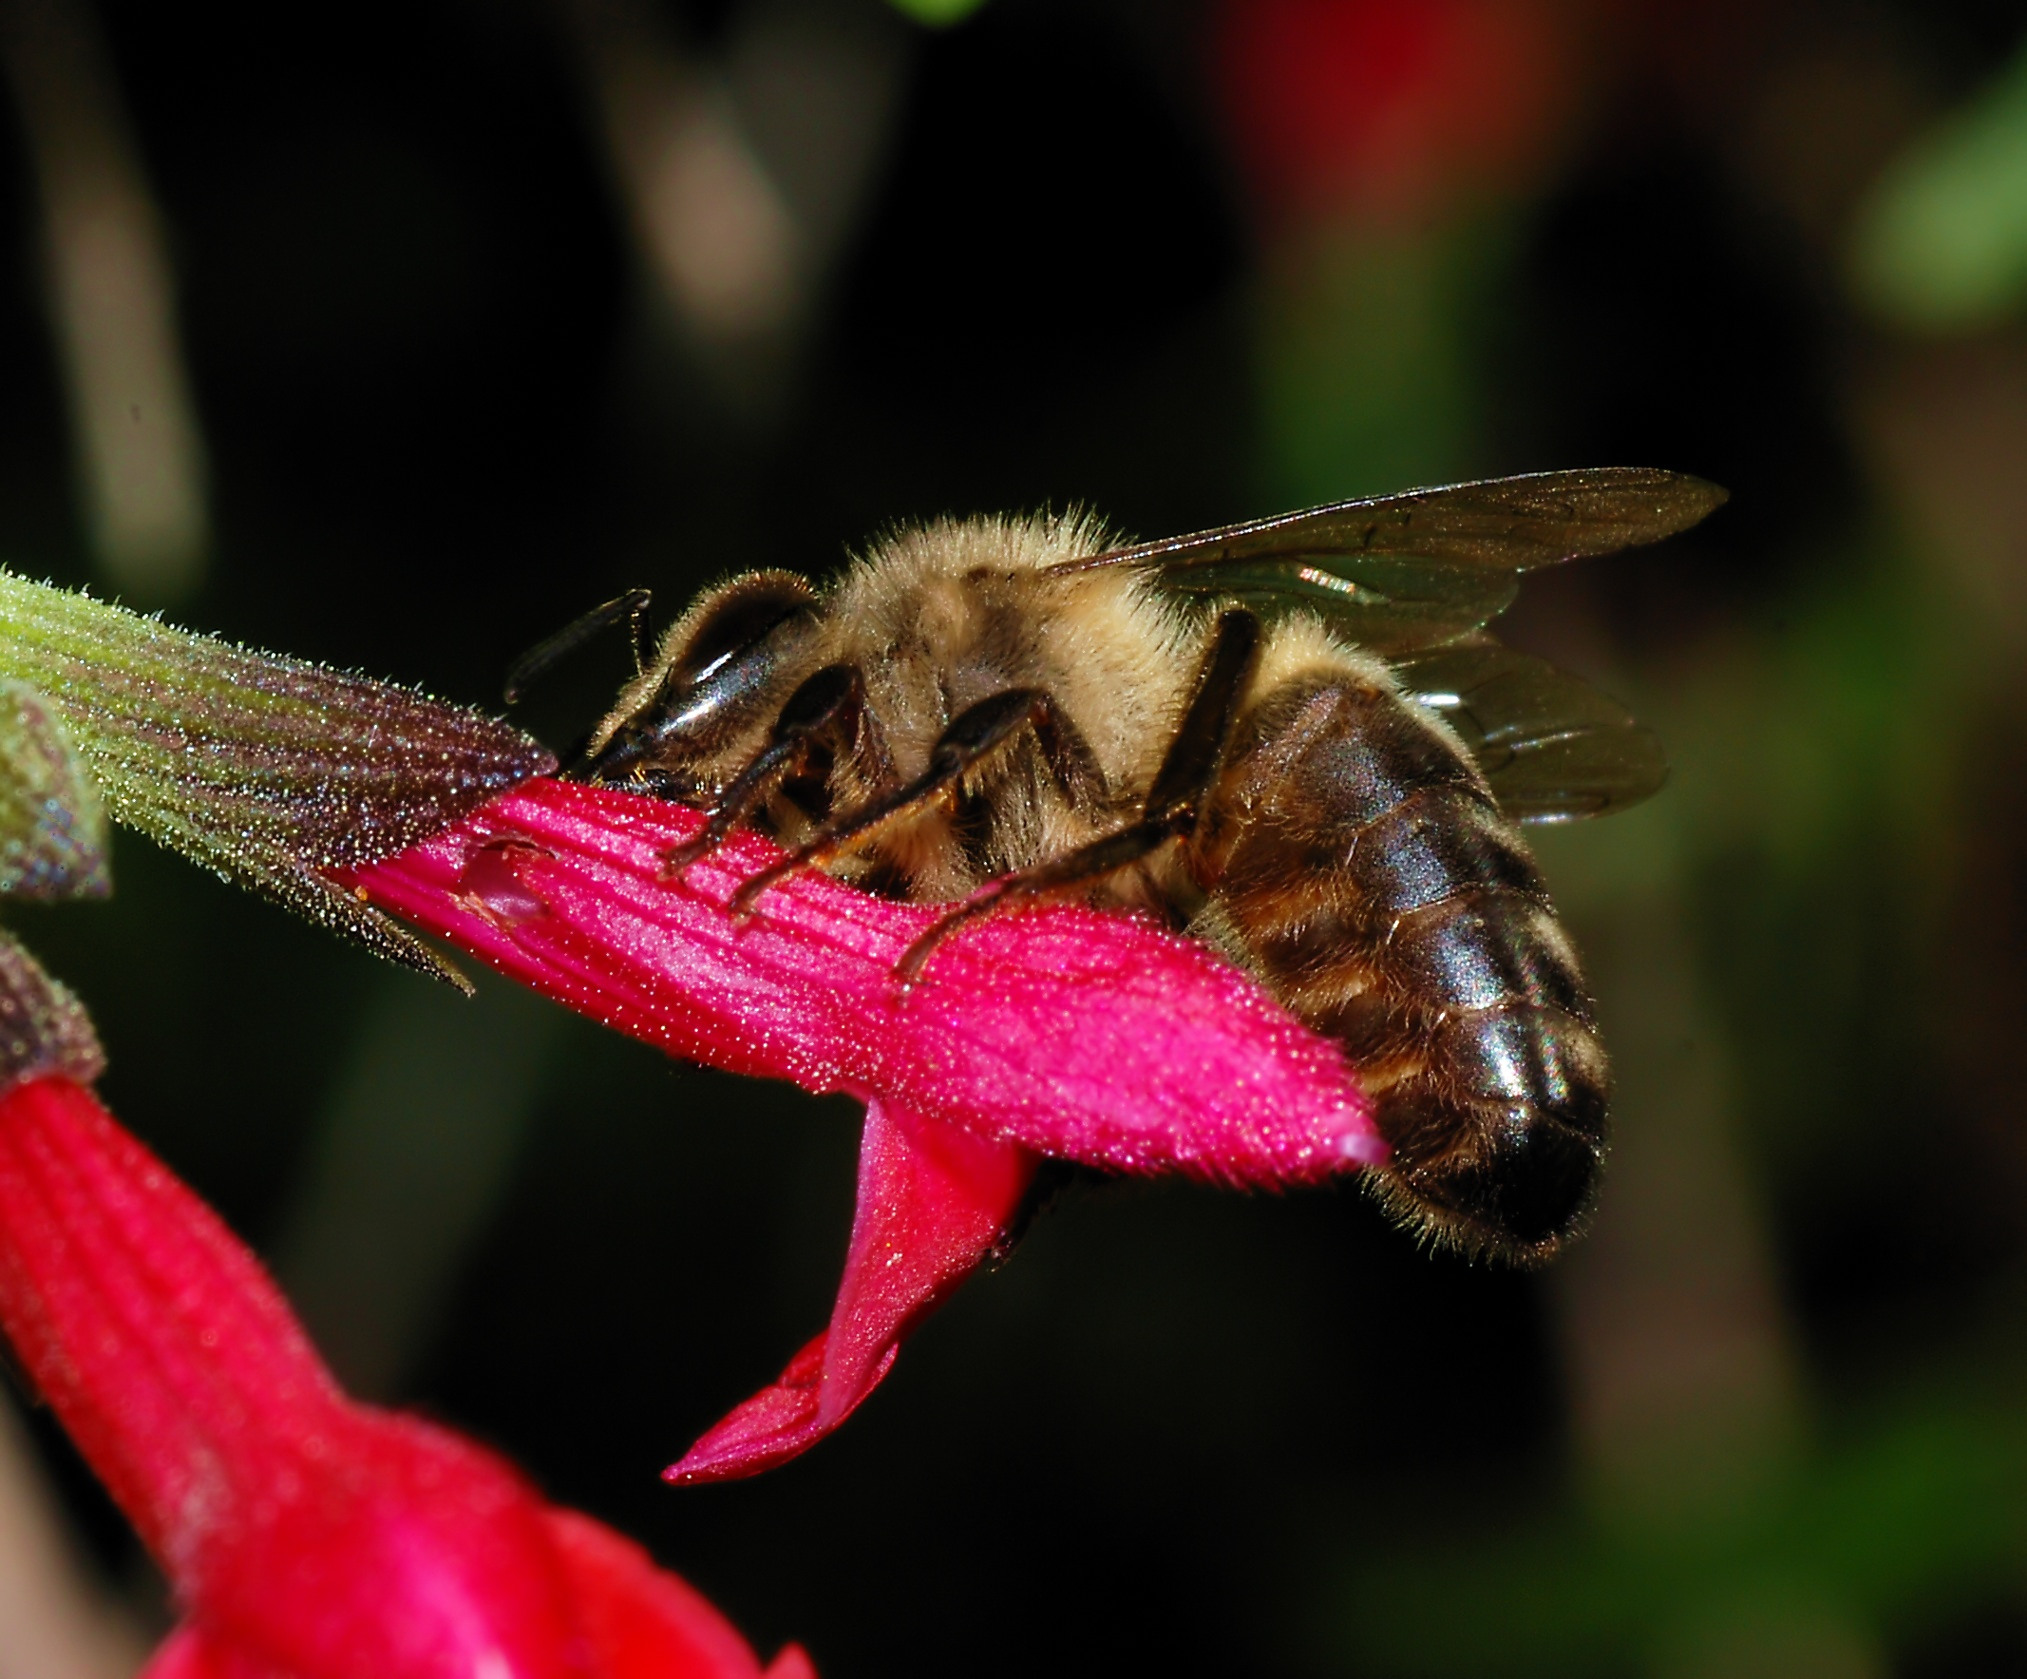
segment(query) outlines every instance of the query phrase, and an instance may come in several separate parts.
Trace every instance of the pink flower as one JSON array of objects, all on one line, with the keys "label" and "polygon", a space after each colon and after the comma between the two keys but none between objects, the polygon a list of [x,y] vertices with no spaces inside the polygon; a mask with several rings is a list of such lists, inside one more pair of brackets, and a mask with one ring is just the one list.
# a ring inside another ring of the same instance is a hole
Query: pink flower
[{"label": "pink flower", "polygon": [[[506,1461],[441,1427],[353,1404],[337,1388],[256,1260],[198,1199],[106,1114],[76,1074],[42,1065],[0,1094],[0,1319],[28,1371],[173,1582],[186,1617],[146,1670],[150,1679],[760,1679],[762,1668],[745,1642],[704,1599],[626,1540],[583,1515],[549,1506]],[[807,1657],[791,1646],[765,1671],[770,1679],[814,1679]]]},{"label": "pink flower", "polygon": [[750,833],[670,880],[661,859],[698,832],[703,818],[686,807],[621,791],[539,778],[494,799],[450,829],[396,857],[343,874],[357,894],[582,1012],[688,1059],[866,1099],[857,1210],[842,1284],[828,1329],[797,1353],[776,1383],[734,1410],[667,1473],[697,1482],[753,1474],[796,1455],[837,1426],[886,1374],[907,1331],[1003,1240],[1043,1156],[1139,1174],[1174,1172],[1234,1186],[1275,1187],[1320,1181],[1380,1160],[1384,1151],[1338,1047],[1294,1021],[1248,978],[1200,945],[1138,918],[1067,906],[1009,912],[973,923],[940,947],[912,989],[894,982],[895,962],[940,911],[877,898],[819,876],[796,877],[771,890],[744,924],[725,908],[737,885],[781,854]]}]

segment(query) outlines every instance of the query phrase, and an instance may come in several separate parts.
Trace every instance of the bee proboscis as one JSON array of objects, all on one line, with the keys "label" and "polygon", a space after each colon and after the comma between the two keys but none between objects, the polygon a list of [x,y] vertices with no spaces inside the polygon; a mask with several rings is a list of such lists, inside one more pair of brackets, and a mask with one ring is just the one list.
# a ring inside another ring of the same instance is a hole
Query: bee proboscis
[{"label": "bee proboscis", "polygon": [[947,520],[895,532],[822,589],[789,572],[751,572],[705,592],[646,656],[637,630],[645,592],[622,597],[538,649],[516,671],[522,682],[601,623],[635,618],[638,673],[591,736],[580,772],[704,806],[711,820],[678,868],[747,823],[778,837],[788,855],[740,889],[741,910],[789,871],[820,866],[873,890],[953,907],[899,965],[913,981],[942,937],[1001,903],[1048,894],[1154,909],[1254,973],[1297,1017],[1345,1044],[1392,1156],[1371,1178],[1394,1214],[1437,1240],[1526,1262],[1547,1258],[1583,1217],[1606,1140],[1608,1070],[1589,993],[1517,824],[1602,814],[1647,797],[1666,775],[1659,742],[1618,705],[1551,665],[1503,646],[1484,631],[1532,568],[1653,542],[1693,526],[1726,498],[1715,485],[1664,470],[1605,468],[1531,475],[1347,502],[1163,541],[1119,546],[1087,516]]}]

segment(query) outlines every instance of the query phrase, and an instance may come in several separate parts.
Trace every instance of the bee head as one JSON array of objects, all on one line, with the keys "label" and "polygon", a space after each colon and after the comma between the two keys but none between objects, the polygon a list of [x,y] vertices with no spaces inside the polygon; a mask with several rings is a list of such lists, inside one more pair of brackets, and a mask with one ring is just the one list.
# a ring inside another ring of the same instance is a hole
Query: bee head
[{"label": "bee head", "polygon": [[592,736],[583,769],[589,779],[611,782],[648,767],[678,779],[686,768],[717,755],[767,719],[800,670],[799,651],[806,646],[817,620],[817,598],[808,582],[789,572],[760,572],[739,577],[704,595],[668,632],[656,657],[620,695],[618,703]]}]

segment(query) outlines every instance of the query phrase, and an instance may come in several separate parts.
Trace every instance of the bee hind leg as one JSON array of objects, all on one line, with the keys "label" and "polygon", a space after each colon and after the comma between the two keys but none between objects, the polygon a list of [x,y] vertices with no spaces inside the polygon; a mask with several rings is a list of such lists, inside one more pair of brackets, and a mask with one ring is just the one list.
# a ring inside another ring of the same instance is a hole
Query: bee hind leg
[{"label": "bee hind leg", "polygon": [[1196,827],[1204,799],[1219,777],[1234,719],[1257,662],[1261,625],[1255,614],[1243,608],[1230,608],[1220,614],[1181,720],[1136,821],[1058,857],[987,883],[950,913],[931,925],[903,954],[893,973],[904,988],[915,982],[935,948],[954,931],[1011,898],[1043,896],[1095,884],[1146,857],[1170,841],[1188,836]]},{"label": "bee hind leg", "polygon": [[1049,895],[1096,883],[1137,862],[1177,836],[1177,828],[1165,821],[1141,821],[1040,865],[992,880],[932,925],[910,945],[894,967],[893,976],[904,988],[913,984],[937,946],[963,925],[982,917],[1006,900]]},{"label": "bee hind leg", "polygon": [[1031,730],[1051,773],[1071,796],[1103,796],[1104,778],[1088,745],[1046,691],[1037,689],[1010,689],[968,707],[947,725],[931,752],[928,768],[917,779],[825,824],[803,845],[744,882],[729,903],[734,916],[748,915],[761,894],[785,877],[815,867],[877,836],[879,832],[954,795],[965,777],[1023,733]]}]

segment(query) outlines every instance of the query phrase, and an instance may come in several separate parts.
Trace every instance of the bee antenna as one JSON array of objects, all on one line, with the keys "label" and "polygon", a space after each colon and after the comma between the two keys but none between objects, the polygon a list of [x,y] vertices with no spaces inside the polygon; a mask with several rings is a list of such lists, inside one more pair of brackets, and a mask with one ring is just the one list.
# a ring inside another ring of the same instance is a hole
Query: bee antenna
[{"label": "bee antenna", "polygon": [[622,619],[628,622],[636,675],[645,667],[648,637],[648,610],[651,600],[651,590],[637,587],[587,612],[522,655],[510,668],[504,686],[504,702],[510,706],[517,704],[531,684]]}]

